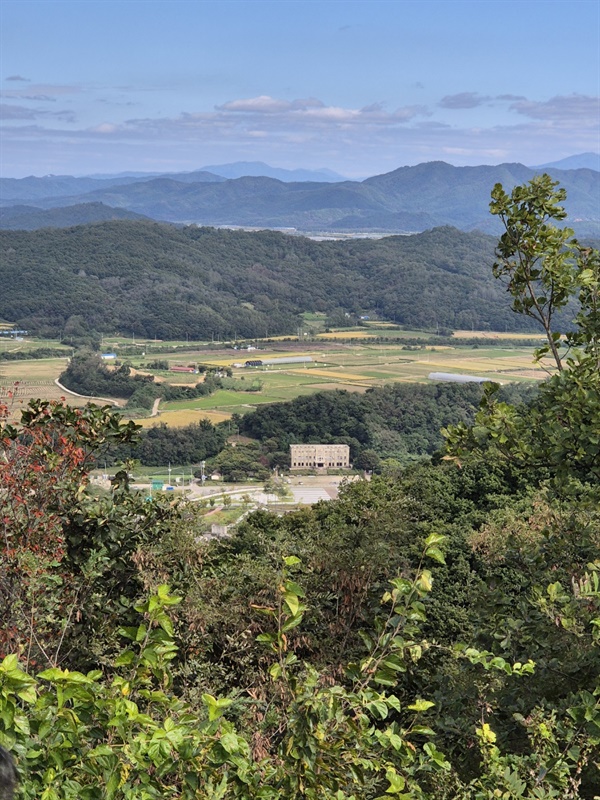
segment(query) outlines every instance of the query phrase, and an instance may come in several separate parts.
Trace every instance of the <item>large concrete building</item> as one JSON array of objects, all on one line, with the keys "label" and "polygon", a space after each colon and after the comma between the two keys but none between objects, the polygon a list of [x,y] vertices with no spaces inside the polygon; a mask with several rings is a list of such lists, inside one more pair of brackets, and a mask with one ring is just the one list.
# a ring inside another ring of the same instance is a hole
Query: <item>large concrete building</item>
[{"label": "large concrete building", "polygon": [[350,464],[349,459],[349,446],[341,444],[326,445],[320,444],[300,444],[296,445],[290,445],[290,455],[291,469],[330,469],[349,468]]}]

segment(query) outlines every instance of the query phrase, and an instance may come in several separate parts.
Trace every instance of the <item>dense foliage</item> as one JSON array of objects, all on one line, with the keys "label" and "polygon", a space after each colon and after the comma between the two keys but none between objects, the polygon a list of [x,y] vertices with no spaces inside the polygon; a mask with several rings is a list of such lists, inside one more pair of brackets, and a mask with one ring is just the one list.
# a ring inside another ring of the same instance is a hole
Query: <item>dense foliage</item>
[{"label": "dense foliage", "polygon": [[[169,463],[174,466],[195,464],[218,455],[225,445],[227,434],[225,426],[216,426],[206,419],[178,428],[169,428],[163,423],[159,423],[141,432],[138,442],[126,450],[120,449],[121,458],[130,457],[147,466],[161,466]],[[111,454],[114,459],[119,453],[114,448]]]},{"label": "dense foliage", "polygon": [[[435,385],[405,384],[393,384],[369,389],[364,395],[338,390],[300,397],[288,402],[259,406],[254,412],[236,420],[241,432],[262,442],[269,442],[274,450],[287,453],[291,443],[337,443],[350,445],[351,461],[360,465],[360,457],[367,451],[374,451],[380,459],[392,459],[404,463],[432,456],[443,444],[442,428],[462,422],[468,425],[472,422],[482,396],[481,386],[474,383],[460,384],[440,383]],[[500,397],[504,400],[514,400],[532,394],[534,390],[521,387],[506,387],[501,390]]]},{"label": "dense foliage", "polygon": [[182,229],[152,223],[123,221],[59,230],[0,233],[0,280],[4,288],[0,300],[0,318],[9,319],[31,332],[76,341],[93,330],[107,333],[120,332],[162,339],[251,338],[297,332],[300,312],[343,310],[351,314],[371,313],[414,328],[518,330],[528,326],[505,306],[503,287],[493,280],[489,268],[493,259],[493,239],[478,233],[465,234],[451,228],[439,228],[414,236],[340,242],[319,242],[269,231],[249,232],[190,227]]},{"label": "dense foliage", "polygon": [[[111,497],[95,499],[85,489],[90,459],[115,439],[122,446],[136,433],[104,408],[75,411],[58,404],[33,403],[18,430],[3,422],[0,494],[2,530],[1,590],[0,743],[15,754],[21,776],[20,798],[48,800],[141,800],[211,798],[315,800],[594,800],[600,793],[600,494],[598,471],[598,256],[569,239],[560,277],[568,270],[582,306],[576,330],[561,341],[571,350],[533,402],[514,406],[485,397],[474,424],[449,428],[447,457],[346,486],[338,499],[280,517],[263,512],[252,514],[233,537],[217,542],[197,541],[194,508],[148,503],[129,492],[125,469],[116,476]],[[510,234],[516,220],[524,255],[540,216],[547,231],[559,211],[552,182],[540,181],[511,197],[498,195]],[[527,286],[541,307],[540,290],[557,260],[540,250],[538,283]],[[525,263],[505,264],[513,276]],[[510,290],[520,296],[518,272]],[[499,258],[513,259],[499,246]]]},{"label": "dense foliage", "polygon": [[40,347],[28,350],[5,350],[0,352],[0,360],[12,361],[13,360],[31,360],[49,358],[55,358],[69,355],[72,351],[67,349],[50,347]]}]

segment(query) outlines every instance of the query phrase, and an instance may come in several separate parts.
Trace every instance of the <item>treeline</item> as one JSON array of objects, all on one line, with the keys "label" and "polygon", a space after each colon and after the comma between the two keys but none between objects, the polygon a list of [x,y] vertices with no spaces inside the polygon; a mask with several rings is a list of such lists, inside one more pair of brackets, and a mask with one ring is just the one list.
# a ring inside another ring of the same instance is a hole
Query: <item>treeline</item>
[{"label": "treeline", "polygon": [[36,349],[8,351],[0,351],[0,360],[10,361],[17,360],[27,360],[66,357],[73,351],[64,349],[47,347],[41,347]]},{"label": "treeline", "polygon": [[169,428],[163,423],[159,423],[143,431],[138,443],[129,448],[113,451],[111,455],[114,461],[126,458],[133,458],[148,466],[179,465],[199,464],[200,462],[218,455],[224,448],[228,434],[225,426],[215,426],[208,420],[201,421],[179,428]]},{"label": "treeline", "polygon": [[503,288],[490,275],[495,240],[480,233],[464,233],[447,226],[416,235],[340,242],[320,242],[270,231],[249,232],[190,227],[180,229],[155,223],[122,221],[58,230],[0,232],[0,280],[4,288],[0,298],[0,315],[37,334],[75,342],[118,330],[149,338],[198,340],[255,338],[297,332],[300,313],[307,311],[335,312],[340,309],[352,315],[368,313],[414,328],[431,329],[521,330],[530,326],[526,319],[516,317],[505,304]]},{"label": "treeline", "polygon": [[[230,421],[213,426],[206,419],[200,424],[175,429],[160,423],[142,431],[140,443],[130,453],[144,465],[195,465],[201,460],[208,460],[208,468],[219,472],[225,480],[234,482],[250,479],[264,480],[274,468],[289,469],[289,445],[297,443],[349,444],[352,464],[358,469],[395,474],[399,468],[412,462],[428,460],[442,448],[444,440],[441,432],[446,426],[460,423],[471,424],[482,396],[482,388],[476,384],[442,384],[433,385],[393,384],[368,390],[364,395],[340,390],[317,393],[282,403],[263,405],[243,417],[235,414]],[[535,395],[536,387],[513,386],[501,388],[499,396],[504,400],[521,403]],[[255,441],[226,444],[231,432],[238,432]],[[110,456],[114,460],[126,458],[127,452],[121,450]]]},{"label": "treeline", "polygon": [[[298,397],[288,402],[259,406],[255,411],[236,420],[241,433],[271,445],[274,451],[287,453],[291,443],[349,444],[352,462],[359,467],[372,468],[373,452],[378,459],[393,459],[403,464],[433,455],[443,444],[442,428],[461,422],[471,424],[482,396],[482,387],[474,383],[460,384],[441,383],[432,385],[410,384],[393,384],[369,389],[363,395],[339,390]],[[515,402],[535,393],[535,389],[515,385],[502,388],[500,397]],[[369,450],[372,455],[364,457]]]},{"label": "treeline", "polygon": [[176,386],[166,383],[155,382],[153,375],[133,374],[129,365],[123,364],[111,369],[104,364],[100,355],[92,352],[79,352],[72,357],[66,369],[60,376],[61,383],[67,388],[76,393],[90,396],[103,397],[127,398],[127,410],[150,410],[157,397],[168,401],[193,399],[211,394],[223,385],[222,380],[212,373],[206,375],[205,379],[193,386]]}]

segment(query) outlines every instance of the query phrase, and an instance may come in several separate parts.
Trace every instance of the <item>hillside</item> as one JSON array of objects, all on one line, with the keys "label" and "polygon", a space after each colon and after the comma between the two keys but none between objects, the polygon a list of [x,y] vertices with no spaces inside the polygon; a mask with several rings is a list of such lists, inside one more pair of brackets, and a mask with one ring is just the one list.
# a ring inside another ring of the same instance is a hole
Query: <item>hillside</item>
[{"label": "hillside", "polygon": [[443,227],[414,236],[340,242],[319,242],[269,231],[249,232],[190,227],[182,229],[143,221],[115,221],[60,230],[5,231],[0,234],[0,318],[9,319],[27,330],[48,335],[78,335],[83,330],[105,332],[124,331],[142,336],[165,338],[257,337],[296,332],[299,312],[309,311],[369,313],[412,327],[515,329],[516,318],[509,309],[503,288],[490,274],[495,240],[484,235]]},{"label": "hillside", "polygon": [[[22,179],[6,178],[0,178],[0,206],[11,206],[22,202],[30,203],[35,201],[82,196],[97,190],[104,190],[114,187],[141,183],[156,178],[154,174],[144,175],[130,175],[125,174],[117,176],[88,176],[80,177],[49,175],[41,177],[31,176]],[[181,183],[199,181],[223,181],[222,177],[203,171],[191,172],[193,173],[167,174],[159,176],[166,178],[177,176],[177,180]]]},{"label": "hillside", "polygon": [[[488,216],[490,188],[499,181],[508,189],[533,177],[537,172],[520,164],[505,164],[496,166],[454,167],[443,162],[431,162],[402,168],[358,182],[286,182],[265,176],[248,176],[229,180],[204,172],[134,179],[126,178],[101,181],[77,179],[94,183],[94,187],[76,190],[66,196],[67,184],[61,187],[62,194],[40,196],[41,185],[35,184],[35,206],[47,208],[93,202],[126,209],[159,220],[207,225],[227,225],[270,228],[291,227],[303,231],[335,230],[348,231],[417,232],[441,225],[452,225],[464,230],[480,230],[498,235],[499,221]],[[552,169],[551,174],[568,191],[566,209],[579,236],[599,235],[600,231],[600,173],[589,169],[565,170]],[[23,196],[28,191],[25,184],[18,189],[2,184],[3,205],[11,204],[10,197]],[[27,182],[48,180],[27,178]]]},{"label": "hillside", "polygon": [[535,166],[534,169],[559,169],[563,170],[572,169],[580,169],[585,168],[600,171],[600,153],[588,152],[571,155],[557,161]]},{"label": "hillside", "polygon": [[19,205],[6,208],[0,208],[0,229],[15,230],[36,230],[40,228],[61,228],[112,220],[124,220],[147,219],[147,217],[125,209],[111,207],[99,202],[93,202],[44,210],[33,206]]}]

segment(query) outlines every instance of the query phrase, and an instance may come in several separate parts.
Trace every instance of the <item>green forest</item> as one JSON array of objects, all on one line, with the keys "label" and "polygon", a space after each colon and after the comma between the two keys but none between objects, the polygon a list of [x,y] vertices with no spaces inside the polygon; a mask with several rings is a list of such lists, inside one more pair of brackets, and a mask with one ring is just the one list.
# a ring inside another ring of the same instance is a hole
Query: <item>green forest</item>
[{"label": "green forest", "polygon": [[297,333],[301,313],[315,311],[350,315],[368,314],[414,328],[495,330],[499,331],[533,329],[528,320],[513,313],[506,302],[506,288],[491,275],[495,239],[478,233],[464,233],[446,226],[415,235],[337,242],[320,242],[270,231],[249,232],[190,227],[182,228],[141,221],[114,221],[59,230],[0,231],[0,319],[6,319],[36,335],[61,338],[69,344],[90,340],[91,334],[113,333],[171,340],[198,340],[252,338]]},{"label": "green forest", "polygon": [[[501,396],[498,385],[486,384],[481,395],[440,395],[443,440],[421,445],[434,459],[402,463],[391,473],[347,484],[337,500],[281,515],[252,513],[229,539],[205,541],[193,505],[133,493],[125,467],[115,474],[109,495],[88,491],[89,470],[113,450],[137,446],[138,429],[108,408],[73,409],[60,403],[33,400],[17,427],[1,421],[0,512],[0,744],[13,755],[18,773],[17,800],[217,800],[384,800],[574,800],[600,797],[600,253],[579,243],[564,222],[564,193],[545,175],[507,193],[496,184],[490,206],[505,230],[495,249],[494,273],[504,280],[514,310],[540,324],[548,336],[536,357],[551,356],[556,368],[533,396]],[[299,438],[344,431],[376,452],[378,425],[405,402],[378,389],[372,392],[370,411],[351,405],[364,399],[330,392],[322,428],[307,430],[307,417],[293,403],[259,410],[247,418],[255,434],[283,445],[288,424]],[[568,330],[556,326],[557,313],[575,299],[578,311]],[[422,389],[410,411],[431,415],[436,400]],[[416,422],[405,429],[423,436]]]}]

